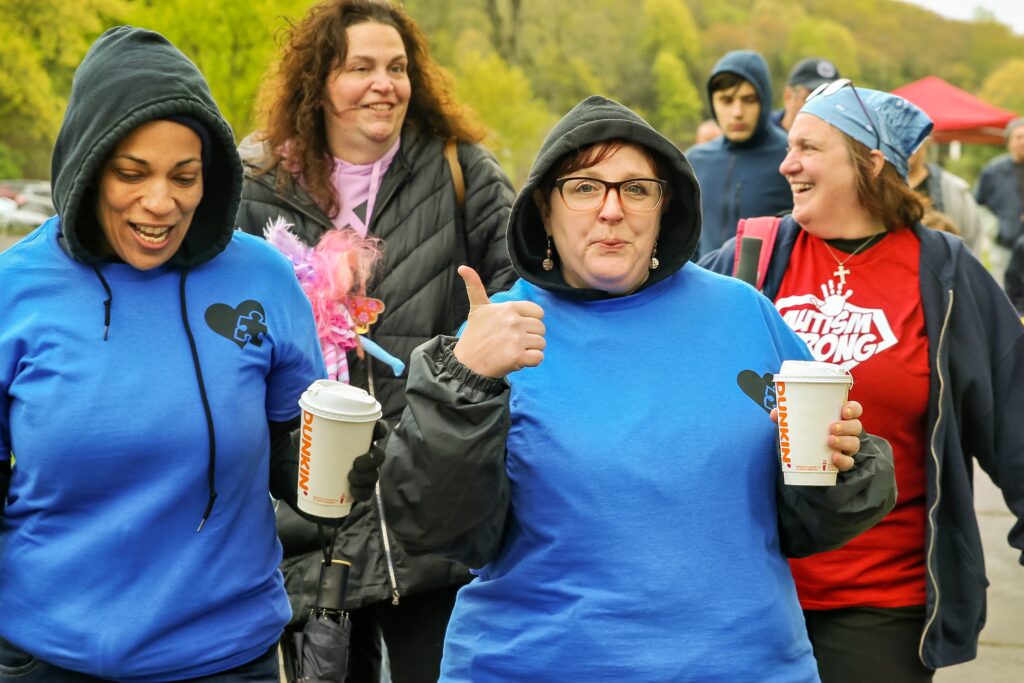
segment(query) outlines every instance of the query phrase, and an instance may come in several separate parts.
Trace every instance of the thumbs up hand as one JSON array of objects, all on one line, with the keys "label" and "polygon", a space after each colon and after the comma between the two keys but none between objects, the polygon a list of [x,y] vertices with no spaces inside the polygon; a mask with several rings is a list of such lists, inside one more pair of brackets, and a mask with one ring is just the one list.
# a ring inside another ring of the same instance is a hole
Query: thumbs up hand
[{"label": "thumbs up hand", "polygon": [[540,306],[532,302],[516,301],[494,304],[490,303],[479,275],[469,266],[461,266],[458,270],[466,285],[470,306],[467,324],[453,350],[455,357],[464,365],[477,374],[488,377],[501,378],[524,367],[533,367],[539,365],[543,359],[545,325],[542,320],[544,313]]}]

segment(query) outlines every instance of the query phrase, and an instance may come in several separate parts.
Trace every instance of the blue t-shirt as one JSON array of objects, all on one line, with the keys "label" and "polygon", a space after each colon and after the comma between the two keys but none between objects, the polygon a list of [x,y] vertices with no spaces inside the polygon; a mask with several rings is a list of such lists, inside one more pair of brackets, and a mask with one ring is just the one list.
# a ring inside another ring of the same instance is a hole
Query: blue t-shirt
[{"label": "blue t-shirt", "polygon": [[0,257],[0,454],[15,455],[8,501],[0,525],[0,636],[44,660],[68,669],[123,681],[161,681],[197,677],[235,667],[260,656],[276,641],[291,613],[278,566],[281,555],[269,493],[269,421],[285,421],[297,417],[300,392],[325,374],[309,305],[287,261],[261,240],[237,232],[222,254],[188,272],[185,298],[216,433],[216,504],[201,531],[196,532],[208,499],[208,431],[181,310],[180,272],[166,267],[143,272],[123,263],[99,266],[112,291],[109,334],[104,341],[104,288],[92,268],[70,259],[58,245],[59,220],[55,217]]},{"label": "blue t-shirt", "polygon": [[442,681],[673,681],[817,681],[817,671],[791,575],[779,545],[775,487],[779,470],[775,428],[763,406],[763,394],[737,380],[776,372],[784,359],[809,359],[806,347],[783,322],[770,302],[747,285],[689,264],[675,275],[633,296],[599,301],[570,301],[522,281],[493,301],[530,300],[544,308],[547,344],[542,365],[509,374],[511,417],[506,466],[511,483],[511,505],[502,550],[459,595],[446,636]]}]

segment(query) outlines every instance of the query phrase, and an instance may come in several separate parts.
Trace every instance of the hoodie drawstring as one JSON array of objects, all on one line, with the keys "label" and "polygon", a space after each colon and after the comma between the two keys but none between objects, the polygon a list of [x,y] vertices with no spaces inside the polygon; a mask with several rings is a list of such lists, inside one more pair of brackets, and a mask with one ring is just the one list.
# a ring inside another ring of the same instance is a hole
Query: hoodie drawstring
[{"label": "hoodie drawstring", "polygon": [[[211,514],[217,495],[215,484],[216,440],[213,420],[197,350],[188,319],[186,301],[186,280],[188,271],[181,272],[179,295],[184,328],[186,333],[195,370],[207,427],[209,443],[208,470],[208,485],[209,495],[207,504],[200,523],[196,531],[199,532]],[[104,305],[104,341],[108,341],[108,334],[111,321],[112,291],[101,270],[94,264],[92,267],[107,295]]]},{"label": "hoodie drawstring", "polygon": [[209,495],[207,504],[200,523],[196,531],[199,532],[211,514],[217,495],[215,484],[216,444],[214,424],[195,342],[189,323],[186,302],[186,282],[188,271],[182,271],[180,282],[180,299],[183,324],[188,340],[207,425],[209,444],[208,473],[208,487]]},{"label": "hoodie drawstring", "polygon": [[106,293],[107,297],[103,304],[104,306],[104,333],[103,337],[104,341],[108,341],[108,336],[111,318],[112,292],[111,288],[98,267],[94,264],[92,267]]}]

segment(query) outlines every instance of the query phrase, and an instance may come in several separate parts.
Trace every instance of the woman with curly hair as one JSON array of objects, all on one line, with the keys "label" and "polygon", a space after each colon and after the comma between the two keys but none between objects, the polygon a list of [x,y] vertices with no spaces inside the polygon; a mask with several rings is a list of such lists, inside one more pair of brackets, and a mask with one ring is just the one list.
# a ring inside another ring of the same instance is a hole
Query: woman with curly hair
[{"label": "woman with curly hair", "polygon": [[[479,144],[485,131],[451,98],[448,80],[430,55],[426,40],[411,18],[397,5],[379,0],[324,0],[288,29],[281,59],[265,85],[261,105],[262,129],[244,141],[240,150],[247,168],[237,225],[257,235],[272,221],[282,216],[302,240],[312,246],[331,228],[347,227],[383,241],[385,255],[366,293],[384,301],[386,309],[372,329],[373,340],[406,362],[416,346],[439,334],[451,334],[468,313],[468,301],[455,269],[462,264],[474,266],[491,292],[505,290],[514,280],[504,243],[504,228],[513,198],[512,186],[493,156]],[[471,578],[465,566],[434,558],[408,557],[389,532],[378,497],[355,507],[335,546],[337,556],[352,562],[347,605],[353,620],[353,648],[349,682],[378,680],[381,634],[388,648],[394,681],[436,681],[445,629],[458,587]],[[294,610],[293,625],[303,620],[314,600],[320,559],[316,528],[280,506],[279,531],[286,552],[282,567]],[[350,354],[351,382],[373,392],[383,405],[384,417],[396,422],[404,408],[405,377],[396,377],[380,362]]]}]

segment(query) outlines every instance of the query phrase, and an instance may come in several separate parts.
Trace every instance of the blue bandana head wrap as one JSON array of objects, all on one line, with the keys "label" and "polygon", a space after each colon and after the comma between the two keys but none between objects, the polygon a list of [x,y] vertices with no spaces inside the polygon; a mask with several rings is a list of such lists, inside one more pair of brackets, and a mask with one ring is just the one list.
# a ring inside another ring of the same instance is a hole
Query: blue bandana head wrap
[{"label": "blue bandana head wrap", "polygon": [[[920,108],[903,98],[886,92],[862,88],[849,87],[841,87],[832,94],[813,97],[806,102],[800,112],[814,115],[871,149],[879,148],[886,160],[891,163],[904,179],[908,176],[908,159],[929,135],[933,127],[932,121]],[[866,119],[864,108],[870,114],[870,120]],[[863,103],[863,108],[857,100],[857,94]]]}]

